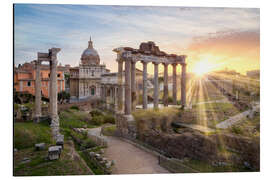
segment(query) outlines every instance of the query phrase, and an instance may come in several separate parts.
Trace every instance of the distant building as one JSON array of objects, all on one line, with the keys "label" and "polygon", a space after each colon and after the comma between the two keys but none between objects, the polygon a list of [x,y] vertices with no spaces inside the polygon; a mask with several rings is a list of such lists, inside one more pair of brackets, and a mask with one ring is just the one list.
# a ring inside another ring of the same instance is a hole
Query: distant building
[{"label": "distant building", "polygon": [[110,72],[105,66],[100,64],[100,58],[98,53],[93,47],[93,43],[90,37],[90,41],[88,41],[88,48],[84,50],[81,56],[81,58],[80,63],[78,67],[74,67],[69,69],[70,73],[70,94],[72,99],[84,99],[92,97],[100,97],[100,89],[101,75],[105,73]]},{"label": "distant building", "polygon": [[260,70],[250,70],[252,71],[247,71],[246,74],[248,77],[253,78],[260,78]]},{"label": "distant building", "polygon": [[[19,67],[14,67],[14,87],[16,92],[22,92],[29,93],[33,95],[35,95],[35,80],[36,74],[35,65],[33,61],[29,63],[25,63],[22,65],[17,66]],[[48,99],[49,93],[49,84],[50,72],[49,65],[41,65],[41,90],[42,96],[47,97]],[[58,66],[58,70],[57,74],[58,80],[58,92],[66,90],[65,89],[65,85],[64,74],[65,68]]]}]

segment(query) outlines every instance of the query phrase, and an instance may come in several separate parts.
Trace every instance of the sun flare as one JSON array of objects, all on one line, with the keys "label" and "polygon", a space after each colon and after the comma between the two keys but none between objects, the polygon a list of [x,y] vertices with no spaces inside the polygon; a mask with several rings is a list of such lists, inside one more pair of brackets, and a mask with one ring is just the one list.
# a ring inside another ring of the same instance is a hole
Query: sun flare
[{"label": "sun flare", "polygon": [[201,60],[195,64],[192,71],[197,75],[200,76],[202,76],[208,73],[213,70],[215,70],[213,69],[217,66],[212,62],[210,62],[210,61],[206,59],[207,60]]}]

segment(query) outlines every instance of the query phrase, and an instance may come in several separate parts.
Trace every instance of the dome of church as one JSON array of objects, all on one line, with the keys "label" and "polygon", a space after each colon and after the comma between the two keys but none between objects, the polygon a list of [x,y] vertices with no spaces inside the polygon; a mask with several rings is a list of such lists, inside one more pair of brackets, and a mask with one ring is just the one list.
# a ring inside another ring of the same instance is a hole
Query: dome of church
[{"label": "dome of church", "polygon": [[83,57],[92,55],[93,56],[99,56],[96,50],[94,49],[90,49],[88,48],[84,50],[82,54]]},{"label": "dome of church", "polygon": [[81,56],[81,63],[85,65],[89,65],[93,64],[98,65],[100,63],[100,59],[98,53],[93,47],[93,41],[92,43],[91,38],[90,36],[90,41],[88,41],[88,48],[84,50]]}]

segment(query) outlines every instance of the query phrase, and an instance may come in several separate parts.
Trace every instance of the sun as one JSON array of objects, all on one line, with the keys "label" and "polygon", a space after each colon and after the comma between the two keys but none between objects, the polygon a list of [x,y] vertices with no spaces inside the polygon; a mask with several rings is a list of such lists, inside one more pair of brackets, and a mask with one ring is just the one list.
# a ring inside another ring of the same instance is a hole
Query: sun
[{"label": "sun", "polygon": [[206,60],[201,60],[194,65],[192,72],[193,72],[198,76],[202,76],[208,73],[214,69],[215,67],[215,65],[211,62],[209,60],[205,59]]}]

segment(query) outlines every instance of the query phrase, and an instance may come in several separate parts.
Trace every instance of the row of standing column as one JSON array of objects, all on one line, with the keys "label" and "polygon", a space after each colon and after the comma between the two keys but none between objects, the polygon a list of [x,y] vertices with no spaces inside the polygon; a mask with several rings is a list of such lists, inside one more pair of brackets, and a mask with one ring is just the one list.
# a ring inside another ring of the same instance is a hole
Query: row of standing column
[{"label": "row of standing column", "polygon": [[[134,110],[136,106],[136,87],[135,66],[136,62],[128,59],[125,62],[125,106],[124,111],[126,115],[131,114],[131,110]],[[158,63],[153,62],[154,66],[154,108],[158,108],[159,94],[158,71]],[[143,67],[143,109],[147,109],[148,99],[147,94],[147,62],[142,61]],[[186,103],[186,64],[181,64],[182,68],[181,81],[181,104],[183,108]],[[164,67],[164,91],[163,100],[164,106],[168,106],[168,65],[170,64],[163,63]],[[172,64],[173,68],[173,104],[177,104],[177,75],[176,70],[177,64]],[[121,86],[123,83],[122,75],[123,73],[123,60],[118,59],[118,84]],[[122,89],[120,87],[118,97],[119,100],[118,105],[118,110],[122,112]]]}]

